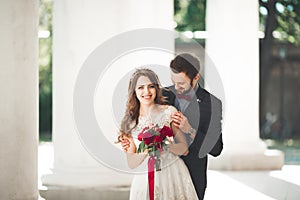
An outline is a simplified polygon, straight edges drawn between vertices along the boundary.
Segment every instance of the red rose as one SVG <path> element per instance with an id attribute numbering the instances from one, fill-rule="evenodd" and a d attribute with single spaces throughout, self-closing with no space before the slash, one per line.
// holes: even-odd
<path id="1" fill-rule="evenodd" d="M 143 140 L 143 133 L 139 133 L 138 136 L 138 140 L 141 141 Z"/>
<path id="2" fill-rule="evenodd" d="M 163 141 L 163 140 L 162 136 L 156 135 L 155 134 L 153 142 L 154 141 L 155 143 L 159 143 Z"/>
<path id="3" fill-rule="evenodd" d="M 165 138 L 166 136 L 170 137 L 174 136 L 171 128 L 167 126 L 165 126 L 159 131 L 161 135 Z"/>
<path id="4" fill-rule="evenodd" d="M 147 145 L 151 144 L 152 142 L 153 144 L 154 137 L 152 133 L 147 131 L 148 132 L 144 132 L 143 135 L 144 143 Z"/>

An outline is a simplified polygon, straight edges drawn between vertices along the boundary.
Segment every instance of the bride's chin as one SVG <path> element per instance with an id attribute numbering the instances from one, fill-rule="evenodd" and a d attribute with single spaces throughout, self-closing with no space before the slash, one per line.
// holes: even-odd
<path id="1" fill-rule="evenodd" d="M 154 101 L 141 101 L 140 103 L 143 105 L 150 105 L 154 104 Z"/>

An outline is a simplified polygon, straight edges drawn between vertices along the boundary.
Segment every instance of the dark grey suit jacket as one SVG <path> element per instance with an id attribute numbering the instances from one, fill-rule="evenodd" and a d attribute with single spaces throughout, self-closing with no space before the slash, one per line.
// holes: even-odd
<path id="1" fill-rule="evenodd" d="M 181 156 L 188 168 L 196 190 L 198 195 L 199 199 L 203 199 L 204 194 L 207 183 L 207 154 L 214 156 L 219 156 L 223 148 L 222 133 L 221 127 L 222 113 L 222 104 L 220 100 L 214 96 L 204 89 L 199 86 L 197 90 L 195 95 L 186 109 L 183 113 L 188 119 L 192 127 L 197 131 L 196 135 L 194 139 L 191 143 L 189 147 L 189 152 L 187 156 Z M 167 97 L 168 104 L 175 106 L 179 111 L 180 109 L 176 103 L 176 89 L 172 86 L 163 90 L 163 95 Z M 190 140 L 189 136 L 187 135 L 187 140 Z"/>

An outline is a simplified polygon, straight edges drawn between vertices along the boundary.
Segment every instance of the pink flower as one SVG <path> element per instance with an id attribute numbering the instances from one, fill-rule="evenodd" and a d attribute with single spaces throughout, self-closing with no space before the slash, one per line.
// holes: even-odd
<path id="1" fill-rule="evenodd" d="M 141 141 L 146 137 L 148 137 L 148 136 L 144 134 L 149 130 L 149 127 L 144 127 L 140 133 L 138 135 L 138 140 Z"/>

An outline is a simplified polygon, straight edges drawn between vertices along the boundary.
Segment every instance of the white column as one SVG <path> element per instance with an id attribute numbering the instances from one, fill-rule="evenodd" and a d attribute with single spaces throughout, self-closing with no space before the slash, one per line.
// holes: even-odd
<path id="1" fill-rule="evenodd" d="M 144 1 L 134 0 L 126 1 L 112 0 L 108 1 L 88 0 L 80 0 L 74 1 L 72 0 L 54 1 L 53 36 L 53 132 L 54 156 L 54 163 L 53 174 L 47 175 L 42 178 L 43 184 L 49 188 L 59 186 L 69 186 L 86 188 L 104 185 L 113 185 L 117 183 L 121 185 L 129 185 L 131 179 L 130 175 L 117 172 L 107 168 L 101 165 L 94 160 L 83 147 L 79 139 L 76 129 L 73 113 L 73 95 L 76 77 L 82 65 L 92 51 L 101 44 L 114 36 L 123 32 L 139 28 L 156 28 L 171 29 L 173 20 L 173 4 L 171 0 L 164 0 Z M 173 44 L 173 38 L 170 38 L 170 44 Z M 116 83 L 119 79 L 110 79 Z M 99 65 L 99 69 L 106 66 Z M 99 123 L 107 123 L 105 120 Z M 109 112 L 106 116 L 110 117 Z"/>
<path id="2" fill-rule="evenodd" d="M 0 192 L 0 199 L 18 200 L 16 199 L 33 200 L 38 198 L 37 185 L 37 161 L 38 131 L 37 127 L 38 117 L 38 38 L 38 1 L 10 1 L 0 0 L 0 57 L 0 89 L 1 93 L 0 104 Z"/>
<path id="3" fill-rule="evenodd" d="M 237 0 L 220 1 L 218 0 L 209 0 L 207 3 L 206 27 L 208 32 L 208 38 L 206 41 L 206 52 L 213 63 L 207 61 L 205 75 L 207 80 L 214 80 L 214 75 L 210 69 L 215 66 L 221 77 L 226 97 L 222 99 L 224 112 L 223 117 L 223 128 L 224 150 L 221 156 L 216 159 L 211 159 L 210 167 L 216 169 L 280 169 L 283 164 L 283 154 L 278 151 L 267 151 L 266 146 L 259 138 L 259 50 L 258 27 L 258 1 L 248 0 L 241 1 Z M 213 88 L 214 81 L 209 81 L 208 87 Z M 214 91 L 218 91 L 217 87 Z"/>

